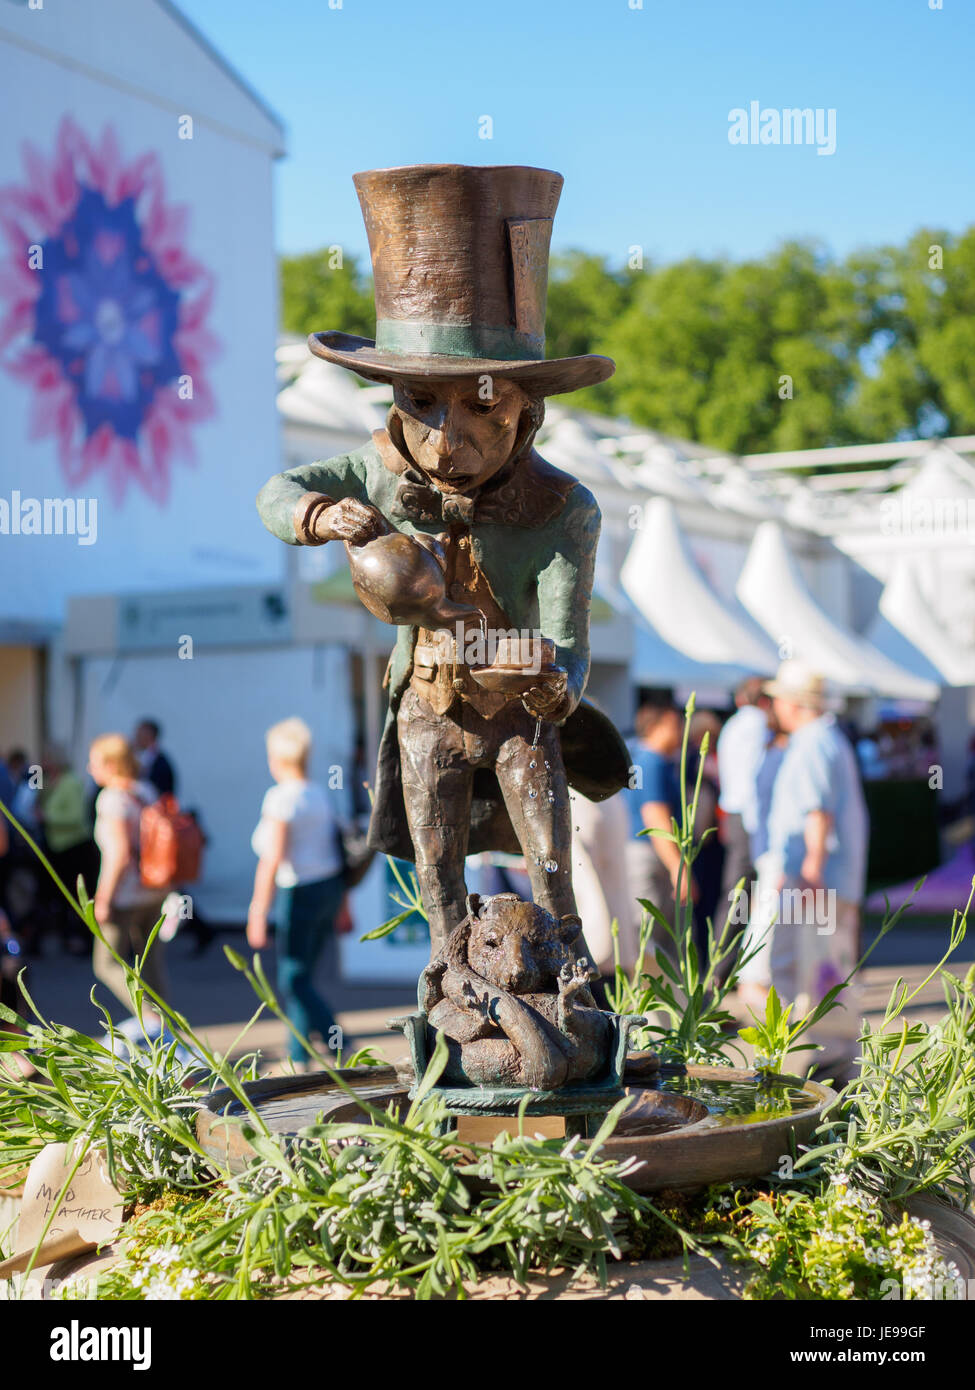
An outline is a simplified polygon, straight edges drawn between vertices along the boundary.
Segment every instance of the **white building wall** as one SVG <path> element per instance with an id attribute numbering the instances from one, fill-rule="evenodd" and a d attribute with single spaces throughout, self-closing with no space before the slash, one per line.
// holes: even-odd
<path id="1" fill-rule="evenodd" d="M 334 791 L 337 810 L 346 815 L 354 734 L 347 651 L 340 646 L 214 650 L 185 661 L 163 654 L 88 657 L 81 660 L 81 711 L 75 751 L 77 764 L 83 767 L 86 749 L 94 736 L 114 729 L 130 734 L 140 717 L 156 717 L 164 728 L 162 744 L 177 770 L 181 804 L 198 810 L 210 839 L 203 880 L 194 891 L 203 912 L 219 920 L 244 921 L 256 862 L 249 844 L 264 793 L 271 784 L 265 760 L 264 733 L 271 724 L 296 714 L 307 721 L 315 738 L 311 775 L 327 786 L 330 769 L 341 769 L 343 788 Z"/>
<path id="2" fill-rule="evenodd" d="M 42 185 L 50 169 L 65 116 L 92 147 L 113 131 L 121 165 L 132 170 L 143 157 L 158 160 L 167 217 L 173 217 L 174 241 L 212 277 L 213 301 L 203 326 L 214 350 L 203 370 L 217 405 L 213 418 L 197 422 L 188 416 L 195 463 L 170 458 L 168 496 L 161 461 L 148 464 L 153 492 L 133 480 L 114 494 L 102 467 L 82 479 L 67 476 L 54 436 L 38 437 L 38 423 L 50 418 L 52 405 L 3 367 L 19 347 L 15 341 L 0 353 L 0 499 L 15 492 L 38 498 L 86 497 L 97 501 L 97 541 L 86 546 L 65 535 L 0 535 L 0 616 L 61 621 L 67 595 L 266 580 L 282 574 L 283 551 L 260 524 L 253 504 L 258 487 L 279 465 L 279 433 L 274 401 L 273 354 L 277 316 L 271 192 L 272 160 L 280 145 L 280 130 L 160 0 L 48 0 L 40 11 L 0 4 L 0 82 L 6 115 L 0 126 L 0 204 L 11 207 L 12 191 Z M 192 139 L 179 139 L 181 116 L 193 117 Z M 22 152 L 27 140 L 40 161 L 29 171 Z M 0 294 L 0 316 L 9 307 Z"/>

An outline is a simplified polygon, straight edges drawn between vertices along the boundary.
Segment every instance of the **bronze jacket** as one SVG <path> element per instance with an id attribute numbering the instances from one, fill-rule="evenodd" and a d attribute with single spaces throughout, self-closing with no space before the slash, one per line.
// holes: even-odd
<path id="1" fill-rule="evenodd" d="M 566 670 L 571 713 L 563 728 L 563 753 L 567 754 L 565 733 L 587 764 L 574 779 L 568 755 L 565 764 L 573 785 L 598 800 L 625 784 L 627 759 L 616 729 L 589 707 L 580 725 L 578 708 L 589 672 L 589 612 L 601 513 L 588 489 L 532 452 L 526 459 L 501 471 L 471 498 L 452 498 L 438 493 L 393 447 L 384 431 L 377 431 L 369 443 L 352 453 L 292 469 L 272 477 L 259 494 L 257 506 L 266 528 L 286 543 L 299 544 L 295 529 L 296 506 L 305 493 L 323 493 L 335 500 L 350 496 L 376 507 L 395 528 L 408 534 L 439 534 L 454 521 L 469 524 L 472 553 L 500 607 L 515 628 L 537 630 L 556 644 L 556 662 Z M 402 803 L 395 715 L 411 676 L 417 628 L 400 628 L 388 671 L 389 711 L 382 742 L 370 842 L 378 850 L 412 860 L 413 854 Z M 508 818 L 494 806 L 474 808 L 470 852 L 494 848 L 518 852 Z"/>

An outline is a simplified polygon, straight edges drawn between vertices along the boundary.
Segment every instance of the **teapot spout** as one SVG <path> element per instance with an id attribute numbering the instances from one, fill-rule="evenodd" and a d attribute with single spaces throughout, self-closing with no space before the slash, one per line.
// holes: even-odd
<path id="1" fill-rule="evenodd" d="M 430 621 L 424 624 L 432 630 L 443 628 L 453 630 L 459 622 L 465 626 L 474 625 L 480 627 L 484 619 L 480 609 L 474 606 L 454 602 L 445 598 L 430 612 Z"/>

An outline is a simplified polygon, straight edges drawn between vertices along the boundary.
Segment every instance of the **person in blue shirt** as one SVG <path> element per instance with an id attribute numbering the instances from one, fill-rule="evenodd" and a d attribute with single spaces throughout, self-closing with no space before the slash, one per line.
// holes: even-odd
<path id="1" fill-rule="evenodd" d="M 632 837 L 627 847 L 627 863 L 632 890 L 637 897 L 651 900 L 668 920 L 674 920 L 680 854 L 674 842 L 659 837 L 643 836 L 636 838 L 645 829 L 672 830 L 672 819 L 681 820 L 681 801 L 677 758 L 682 742 L 683 718 L 681 711 L 673 704 L 646 704 L 638 710 L 635 721 L 636 738 L 632 744 L 629 786 L 625 793 L 629 812 Z M 695 895 L 694 885 L 684 878 L 681 885 L 681 902 L 685 903 Z"/>
<path id="2" fill-rule="evenodd" d="M 772 978 L 780 997 L 795 1003 L 795 1017 L 803 1016 L 852 971 L 858 956 L 860 905 L 865 887 L 869 824 L 855 753 L 831 711 L 837 704 L 824 679 L 796 659 L 783 663 L 775 681 L 767 685 L 778 725 L 790 738 L 774 782 L 768 825 L 768 849 L 778 896 L 778 917 L 772 942 Z M 810 1033 L 810 1039 L 829 1047 L 829 1061 L 851 1062 L 860 1025 L 859 995 L 855 984 L 840 996 L 840 1005 Z"/>

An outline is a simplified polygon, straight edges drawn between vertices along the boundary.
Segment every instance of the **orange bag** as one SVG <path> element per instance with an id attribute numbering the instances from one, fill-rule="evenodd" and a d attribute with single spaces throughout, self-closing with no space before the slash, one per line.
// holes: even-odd
<path id="1" fill-rule="evenodd" d="M 161 889 L 197 881 L 201 871 L 204 836 L 195 818 L 181 810 L 175 796 L 168 794 L 144 807 L 140 817 L 139 838 L 139 862 L 141 882 L 147 887 Z"/>

